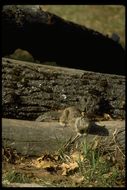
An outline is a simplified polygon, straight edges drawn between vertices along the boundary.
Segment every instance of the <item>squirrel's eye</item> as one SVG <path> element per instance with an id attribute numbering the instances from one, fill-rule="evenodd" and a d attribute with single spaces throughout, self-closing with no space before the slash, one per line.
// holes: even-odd
<path id="1" fill-rule="evenodd" d="M 82 134 L 86 133 L 85 132 L 85 129 L 81 129 L 80 132 Z"/>

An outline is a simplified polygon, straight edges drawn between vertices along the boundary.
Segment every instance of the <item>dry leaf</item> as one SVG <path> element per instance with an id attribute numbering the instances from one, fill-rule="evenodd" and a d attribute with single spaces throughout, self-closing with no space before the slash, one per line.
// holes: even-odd
<path id="1" fill-rule="evenodd" d="M 37 161 L 39 160 L 34 160 L 32 163 L 33 166 L 37 168 L 41 168 L 45 169 L 48 168 L 55 167 L 57 166 L 53 163 L 55 162 L 49 161 L 45 161 L 47 160 L 43 161 L 45 160 L 39 161 L 41 160 Z"/>
<path id="2" fill-rule="evenodd" d="M 74 163 L 70 163 L 69 166 L 69 171 L 74 170 L 79 167 L 77 162 L 72 162 Z"/>
<path id="3" fill-rule="evenodd" d="M 65 163 L 62 163 L 60 166 L 60 167 L 62 170 L 62 175 L 66 175 L 67 174 L 67 170 L 69 167 L 69 165 Z"/>
<path id="4" fill-rule="evenodd" d="M 76 170 L 74 169 L 77 169 L 79 167 L 77 163 L 78 162 L 73 162 L 71 163 L 67 163 L 69 164 L 63 163 L 62 163 L 60 167 L 62 170 L 62 175 L 66 175 L 71 172 L 74 171 Z"/>
<path id="5" fill-rule="evenodd" d="M 46 154 L 44 155 L 43 155 L 35 160 L 39 161 L 37 162 L 48 161 L 53 161 L 51 162 L 55 161 L 58 161 L 59 159 L 59 155 L 53 154 L 55 155 Z"/>
<path id="6" fill-rule="evenodd" d="M 83 161 L 84 157 L 83 159 L 83 155 L 80 155 L 82 154 L 77 151 L 75 151 L 71 156 L 72 160 L 75 161 L 80 161 L 78 160 Z"/>
<path id="7" fill-rule="evenodd" d="M 79 176 L 75 175 L 71 177 L 71 178 L 75 184 L 79 184 L 83 182 L 84 181 L 84 177 L 83 176 Z"/>
<path id="8" fill-rule="evenodd" d="M 42 161 L 44 156 L 40 156 L 42 157 L 37 158 L 37 162 L 41 162 Z"/>

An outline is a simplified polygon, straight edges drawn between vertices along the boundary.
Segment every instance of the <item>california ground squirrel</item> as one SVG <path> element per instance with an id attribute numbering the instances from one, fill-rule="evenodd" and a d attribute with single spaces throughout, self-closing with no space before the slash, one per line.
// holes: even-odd
<path id="1" fill-rule="evenodd" d="M 73 106 L 74 107 L 69 107 L 64 110 L 61 116 L 59 121 L 60 125 L 65 126 L 73 127 L 78 134 L 83 135 L 81 134 L 87 133 L 87 132 L 89 125 L 90 122 L 89 121 L 85 116 L 84 112 L 82 112 L 77 108 Z"/>
<path id="2" fill-rule="evenodd" d="M 74 126 L 76 118 L 81 116 L 81 111 L 77 108 L 73 106 L 71 107 L 65 108 L 62 113 L 59 120 L 60 125 L 65 126 L 70 126 L 68 127 L 73 126 Z"/>
<path id="3" fill-rule="evenodd" d="M 90 126 L 90 122 L 88 118 L 84 117 L 84 115 L 80 116 L 82 117 L 77 117 L 75 121 L 75 128 L 76 132 L 80 135 L 87 134 L 88 132 L 88 130 Z"/>

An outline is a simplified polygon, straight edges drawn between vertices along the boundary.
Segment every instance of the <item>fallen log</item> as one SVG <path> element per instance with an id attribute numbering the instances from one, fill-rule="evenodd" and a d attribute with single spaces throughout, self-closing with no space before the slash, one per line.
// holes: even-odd
<path id="1" fill-rule="evenodd" d="M 35 120 L 38 116 L 42 115 L 47 112 L 62 110 L 63 109 L 70 106 L 77 106 L 80 110 L 84 111 L 84 110 L 88 113 L 95 113 L 102 116 L 105 112 L 114 118 L 125 118 L 125 77 L 123 76 L 112 75 L 99 73 L 89 72 L 81 70 L 50 66 L 25 62 L 11 59 L 3 58 L 2 61 L 2 106 L 3 108 L 2 113 L 4 118 L 20 119 L 29 120 Z"/>
<path id="2" fill-rule="evenodd" d="M 65 20 L 53 14 L 43 10 L 39 6 L 9 5 L 7 6 L 3 6 L 2 13 L 2 56 L 8 55 L 12 54 L 15 50 L 19 48 L 27 51 L 37 60 L 42 61 L 40 62 L 49 61 L 56 62 L 60 66 L 69 67 L 92 71 L 122 75 L 125 75 L 125 71 L 124 62 L 125 52 L 121 45 L 116 41 L 94 30 L 78 24 L 71 22 Z"/>
<path id="3" fill-rule="evenodd" d="M 64 127 L 60 126 L 58 122 L 42 122 L 28 121 L 9 119 L 4 119 L 3 117 L 2 122 L 2 137 L 3 147 L 10 147 L 16 149 L 17 152 L 23 155 L 39 156 L 43 153 L 53 153 L 57 151 L 61 148 L 68 142 L 71 137 L 75 137 L 76 133 L 73 127 Z M 120 121 L 116 120 L 118 121 L 106 121 L 100 122 L 96 124 L 98 127 L 96 131 L 97 132 L 91 130 L 87 136 L 87 140 L 88 144 L 93 143 L 95 135 L 102 138 L 100 139 L 104 142 L 103 146 L 109 148 L 113 147 L 115 143 L 119 145 L 122 150 L 125 151 L 125 121 Z M 117 132 L 115 137 L 116 141 L 113 141 L 112 145 L 110 145 L 110 143 L 114 137 L 114 131 L 115 133 L 117 128 Z M 119 133 L 117 133 L 120 131 L 123 130 L 122 137 L 121 135 L 119 139 Z M 85 137 L 83 137 L 85 136 L 81 137 L 81 141 L 83 141 Z"/>

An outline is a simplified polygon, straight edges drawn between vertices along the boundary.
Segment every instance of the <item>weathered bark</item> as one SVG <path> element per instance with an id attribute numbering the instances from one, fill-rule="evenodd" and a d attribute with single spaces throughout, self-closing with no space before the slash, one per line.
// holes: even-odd
<path id="1" fill-rule="evenodd" d="M 26 121 L 20 120 L 6 119 L 2 119 L 2 136 L 3 146 L 8 147 L 14 148 L 16 149 L 18 153 L 20 153 L 24 155 L 33 155 L 38 156 L 46 152 L 52 153 L 59 150 L 61 148 L 66 144 L 71 137 L 74 138 L 76 134 L 73 127 L 64 127 L 60 126 L 58 122 L 44 122 Z M 90 129 L 88 137 L 87 135 L 87 140 L 88 144 L 93 143 L 95 135 L 102 137 L 103 142 L 103 146 L 107 146 L 107 149 L 113 147 L 114 144 L 117 143 L 121 145 L 123 152 L 125 149 L 125 121 L 104 121 L 96 124 L 96 130 Z M 120 140 L 119 142 L 119 134 L 121 133 L 117 133 L 116 137 L 117 137 L 115 142 L 114 140 L 112 145 L 110 145 L 110 143 L 114 137 L 113 134 L 116 130 L 119 131 L 123 130 L 122 137 L 122 141 Z M 81 136 L 81 140 L 85 139 Z"/>
<path id="2" fill-rule="evenodd" d="M 39 116 L 48 111 L 60 110 L 70 106 L 77 106 L 82 111 L 86 110 L 87 113 L 102 115 L 105 113 L 111 114 L 110 115 L 115 118 L 125 118 L 125 77 L 121 76 L 104 74 L 83 71 L 83 70 L 70 69 L 51 66 L 42 65 L 19 61 L 11 59 L 3 58 L 2 61 L 2 95 L 3 117 L 8 118 L 22 119 L 29 120 L 35 120 Z"/>
<path id="3" fill-rule="evenodd" d="M 77 68 L 85 70 L 100 72 L 105 73 L 112 73 L 120 75 L 125 75 L 124 60 L 125 54 L 124 50 L 120 44 L 106 36 L 98 32 L 80 25 L 65 20 L 55 15 L 48 12 L 44 11 L 37 6 L 22 6 L 10 5 L 8 6 L 4 6 L 2 12 L 2 56 L 8 55 L 14 52 L 18 48 L 26 50 L 36 59 L 42 61 L 51 61 L 55 62 L 60 66 Z"/>

